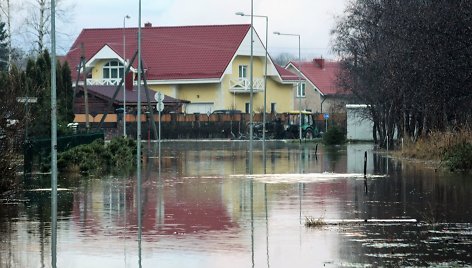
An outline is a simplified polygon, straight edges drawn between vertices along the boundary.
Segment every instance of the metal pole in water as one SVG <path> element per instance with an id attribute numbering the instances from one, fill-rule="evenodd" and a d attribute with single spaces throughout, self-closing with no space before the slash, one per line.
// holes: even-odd
<path id="1" fill-rule="evenodd" d="M 251 29 L 250 40 L 251 41 L 250 48 L 250 100 L 249 105 L 250 111 L 250 127 L 249 131 L 250 135 L 249 148 L 249 173 L 252 174 L 253 172 L 253 123 L 254 125 L 253 118 L 254 114 L 253 109 L 253 73 L 254 75 L 253 68 L 253 51 L 254 47 L 253 20 L 253 0 L 251 0 L 251 24 L 250 31 Z"/>
<path id="2" fill-rule="evenodd" d="M 388 175 L 388 160 L 389 146 L 389 137 L 387 134 L 387 150 L 386 165 L 386 171 Z"/>
<path id="3" fill-rule="evenodd" d="M 141 177 L 141 84 L 142 68 L 141 61 L 142 63 L 141 49 L 141 0 L 139 0 L 138 33 L 138 68 L 137 101 L 137 157 L 137 196 L 136 194 L 137 204 L 138 240 L 138 246 L 139 256 L 138 263 L 141 268 L 141 247 L 142 225 L 142 213 L 141 209 L 142 205 L 141 196 L 141 190 L 142 186 Z"/>
<path id="4" fill-rule="evenodd" d="M 367 169 L 366 171 L 367 165 L 367 151 L 365 151 L 364 158 L 364 178 L 368 178 L 366 176 Z"/>
<path id="5" fill-rule="evenodd" d="M 56 70 L 56 46 L 55 23 L 55 0 L 51 0 L 51 264 L 53 268 L 56 268 L 57 258 L 57 185 L 57 100 Z"/>

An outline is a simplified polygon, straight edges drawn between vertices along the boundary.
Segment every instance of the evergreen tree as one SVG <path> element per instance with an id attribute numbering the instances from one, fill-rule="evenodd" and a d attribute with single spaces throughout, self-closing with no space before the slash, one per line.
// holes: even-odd
<path id="1" fill-rule="evenodd" d="M 8 66 L 8 36 L 6 32 L 5 25 L 5 23 L 0 21 L 0 70 L 3 71 L 7 70 Z"/>

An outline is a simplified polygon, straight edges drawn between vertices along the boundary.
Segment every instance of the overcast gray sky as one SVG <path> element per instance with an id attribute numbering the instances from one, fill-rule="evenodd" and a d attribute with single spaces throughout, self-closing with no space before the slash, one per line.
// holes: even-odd
<path id="1" fill-rule="evenodd" d="M 272 0 L 254 0 L 254 15 L 269 15 L 269 52 L 274 56 L 282 52 L 298 55 L 298 41 L 296 37 L 280 36 L 272 35 L 274 31 L 301 34 L 302 57 L 311 57 L 315 56 L 334 57 L 329 53 L 330 39 L 330 31 L 334 25 L 335 17 L 341 15 L 348 0 L 292 0 L 288 1 Z M 142 23 L 150 22 L 155 26 L 171 26 L 217 24 L 250 23 L 250 17 L 235 16 L 235 12 L 239 11 L 250 14 L 250 0 L 142 0 Z M 75 7 L 73 12 L 71 25 L 66 26 L 71 37 L 66 41 L 62 41 L 65 48 L 69 48 L 74 40 L 83 28 L 116 27 L 122 27 L 124 15 L 128 15 L 132 18 L 126 21 L 127 27 L 137 27 L 138 17 L 138 0 L 81 0 L 74 3 Z M 261 18 L 254 18 L 254 27 L 264 42 L 265 34 L 265 20 Z"/>

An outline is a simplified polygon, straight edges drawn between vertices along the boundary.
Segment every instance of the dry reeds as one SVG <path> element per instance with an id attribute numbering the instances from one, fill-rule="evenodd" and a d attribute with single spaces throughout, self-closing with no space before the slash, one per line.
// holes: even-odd
<path id="1" fill-rule="evenodd" d="M 434 160 L 438 161 L 442 160 L 446 152 L 451 148 L 463 143 L 472 143 L 472 130 L 458 130 L 460 131 L 448 132 L 441 132 L 437 131 L 431 132 L 428 136 L 421 138 L 415 142 L 411 142 L 406 141 L 400 154 L 404 157 L 414 158 L 426 160 Z"/>
<path id="2" fill-rule="evenodd" d="M 317 218 L 309 217 L 305 217 L 305 227 L 315 228 L 319 228 L 323 226 L 327 225 L 327 223 L 321 217 L 316 219 Z"/>

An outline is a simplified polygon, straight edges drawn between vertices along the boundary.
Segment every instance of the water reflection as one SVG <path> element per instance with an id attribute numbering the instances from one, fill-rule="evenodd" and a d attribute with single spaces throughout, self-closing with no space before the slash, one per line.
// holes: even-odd
<path id="1" fill-rule="evenodd" d="M 319 147 L 317 154 L 315 144 L 300 144 L 268 143 L 265 158 L 260 147 L 254 146 L 254 176 L 246 175 L 246 142 L 184 143 L 162 143 L 162 159 L 152 157 L 146 160 L 143 168 L 142 211 L 142 240 L 138 240 L 136 181 L 135 176 L 106 176 L 98 178 L 60 178 L 59 187 L 72 189 L 59 194 L 58 250 L 58 267 L 221 267 L 262 267 L 339 266 L 368 265 L 379 266 L 458 265 L 471 262 L 471 212 L 468 203 L 472 190 L 470 179 L 456 175 L 445 174 L 414 164 L 386 159 L 369 145 L 360 144 L 329 148 Z M 49 196 L 41 192 L 24 192 L 24 202 L 0 206 L 0 267 L 49 267 L 50 251 Z M 419 225 L 377 224 L 361 224 L 307 229 L 303 225 L 306 216 L 324 219 L 415 218 L 421 221 Z M 364 191 L 363 156 L 368 151 L 368 193 Z M 42 188 L 42 179 L 35 179 L 32 188 Z M 386 161 L 390 161 L 388 176 L 373 176 L 386 174 Z"/>

